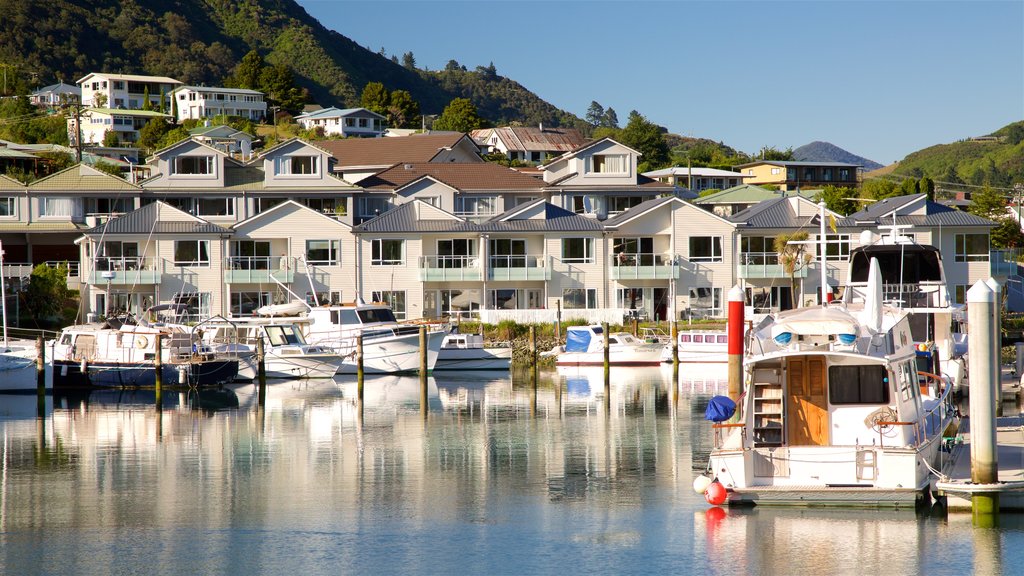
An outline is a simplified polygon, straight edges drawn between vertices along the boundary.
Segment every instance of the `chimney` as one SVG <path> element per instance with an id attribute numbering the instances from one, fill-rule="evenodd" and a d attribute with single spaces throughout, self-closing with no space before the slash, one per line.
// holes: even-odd
<path id="1" fill-rule="evenodd" d="M 542 132 L 544 131 L 543 122 L 539 123 L 539 131 Z"/>

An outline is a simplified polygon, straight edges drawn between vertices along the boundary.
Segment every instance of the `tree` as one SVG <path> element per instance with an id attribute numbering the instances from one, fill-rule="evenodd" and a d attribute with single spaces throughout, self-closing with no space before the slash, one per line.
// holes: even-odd
<path id="1" fill-rule="evenodd" d="M 117 132 L 112 130 L 105 130 L 103 138 L 103 146 L 108 147 L 116 147 L 120 144 Z"/>
<path id="2" fill-rule="evenodd" d="M 144 148 L 155 149 L 163 138 L 170 130 L 169 124 L 163 118 L 153 118 L 142 127 L 139 131 L 139 135 L 138 144 Z"/>
<path id="3" fill-rule="evenodd" d="M 592 101 L 586 113 L 585 120 L 595 127 L 602 125 L 605 117 L 605 112 L 604 107 L 595 101 Z"/>
<path id="4" fill-rule="evenodd" d="M 142 110 L 152 110 L 152 104 L 150 100 L 150 94 L 148 84 L 144 88 L 143 95 Z"/>
<path id="5" fill-rule="evenodd" d="M 808 232 L 795 232 L 787 234 L 779 234 L 774 241 L 774 247 L 779 257 L 779 262 L 783 267 L 784 272 L 789 275 L 792 296 L 798 306 L 802 299 L 796 296 L 800 293 L 796 276 L 799 271 L 807 267 L 813 259 L 813 255 L 806 250 L 806 244 L 796 244 L 795 242 L 807 241 L 808 237 Z"/>
<path id="6" fill-rule="evenodd" d="M 236 87 L 241 88 L 257 90 L 261 88 L 261 74 L 266 66 L 262 57 L 257 50 L 253 49 L 244 56 L 234 71 L 232 82 Z"/>
<path id="7" fill-rule="evenodd" d="M 972 193 L 972 199 L 968 209 L 971 214 L 994 221 L 998 225 L 990 231 L 991 247 L 1000 249 L 1011 248 L 1024 245 L 1024 236 L 1021 231 L 1020 225 L 1009 212 L 1007 200 L 1004 196 L 990 187 L 986 186 L 980 190 Z"/>
<path id="8" fill-rule="evenodd" d="M 924 176 L 919 181 L 918 188 L 920 193 L 924 193 L 929 201 L 935 201 L 935 183 L 931 178 Z"/>
<path id="9" fill-rule="evenodd" d="M 447 130 L 459 132 L 468 132 L 475 129 L 483 127 L 485 123 L 479 116 L 476 108 L 470 100 L 465 98 L 455 98 L 445 108 L 442 113 L 434 122 L 433 127 L 438 130 Z"/>
<path id="10" fill-rule="evenodd" d="M 1008 127 L 1006 137 L 1006 142 L 1011 145 L 1016 145 L 1024 141 L 1024 122 L 1019 122 L 1012 124 Z"/>
<path id="11" fill-rule="evenodd" d="M 405 90 L 396 90 L 391 93 L 387 112 L 389 125 L 398 128 L 414 128 L 420 126 L 420 108 L 418 102 L 412 99 L 411 94 Z"/>
<path id="12" fill-rule="evenodd" d="M 465 67 L 461 65 L 455 59 L 450 59 L 447 63 L 444 69 L 446 71 L 456 71 L 465 70 Z"/>
<path id="13" fill-rule="evenodd" d="M 636 111 L 631 111 L 627 125 L 619 135 L 622 143 L 642 153 L 643 165 L 637 170 L 641 172 L 662 167 L 668 164 L 670 158 L 668 146 L 661 128 L 648 120 Z"/>
<path id="14" fill-rule="evenodd" d="M 857 211 L 859 208 L 857 202 L 850 198 L 856 198 L 857 193 L 854 189 L 843 187 L 839 187 L 832 185 L 826 185 L 814 200 L 818 202 L 824 201 L 827 209 L 845 216 Z"/>
<path id="15" fill-rule="evenodd" d="M 914 195 L 919 193 L 919 183 L 917 179 L 911 178 L 906 178 L 900 183 L 899 190 L 899 195 Z"/>
<path id="16" fill-rule="evenodd" d="M 111 162 L 100 160 L 93 165 L 94 168 L 100 171 L 123 179 L 124 175 L 120 168 Z"/>
<path id="17" fill-rule="evenodd" d="M 67 278 L 68 270 L 65 263 L 53 269 L 45 264 L 38 264 L 31 273 L 28 288 L 23 294 L 25 308 L 37 326 L 47 325 L 60 316 L 73 294 L 67 287 Z"/>
<path id="18" fill-rule="evenodd" d="M 604 127 L 613 128 L 619 128 L 619 122 L 616 113 L 613 108 L 609 107 L 605 111 L 604 118 L 601 125 Z"/>
<path id="19" fill-rule="evenodd" d="M 791 147 L 784 150 L 780 150 L 772 146 L 763 146 L 759 155 L 761 160 L 774 161 L 789 161 L 793 160 L 793 152 Z"/>
<path id="20" fill-rule="evenodd" d="M 294 112 L 301 110 L 306 101 L 306 93 L 296 85 L 291 68 L 286 65 L 266 66 L 260 74 L 260 90 L 267 94 L 268 99 L 280 105 L 283 109 Z"/>
<path id="21" fill-rule="evenodd" d="M 383 115 L 388 113 L 388 109 L 390 104 L 390 97 L 382 82 L 370 82 L 366 84 L 361 95 L 361 106 L 369 110 Z"/>
<path id="22" fill-rule="evenodd" d="M 872 179 L 863 181 L 862 188 L 863 196 L 869 199 L 880 200 L 900 195 L 900 190 L 895 183 L 889 180 L 879 179 Z"/>
<path id="23" fill-rule="evenodd" d="M 402 65 L 406 68 L 412 70 L 416 69 L 416 61 L 413 53 L 410 51 L 403 54 L 402 59 Z"/>

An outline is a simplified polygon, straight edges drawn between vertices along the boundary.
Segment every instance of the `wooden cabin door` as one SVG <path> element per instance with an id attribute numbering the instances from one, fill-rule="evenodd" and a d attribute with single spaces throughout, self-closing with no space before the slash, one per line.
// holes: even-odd
<path id="1" fill-rule="evenodd" d="M 827 445 L 829 441 L 829 422 L 826 389 L 826 363 L 823 357 L 807 357 L 805 358 L 789 358 L 787 364 L 787 375 L 788 391 L 787 398 L 788 444 L 792 446 L 807 445 Z"/>

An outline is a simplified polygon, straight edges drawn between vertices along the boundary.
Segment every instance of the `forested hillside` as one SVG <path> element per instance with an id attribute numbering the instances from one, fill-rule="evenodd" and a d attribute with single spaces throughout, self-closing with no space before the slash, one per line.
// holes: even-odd
<path id="1" fill-rule="evenodd" d="M 954 143 L 936 145 L 910 154 L 898 164 L 894 171 L 900 175 L 913 176 L 928 176 L 940 182 L 1007 187 L 1019 182 L 1024 182 L 1024 121 L 1010 124 L 985 137 L 962 140 Z"/>

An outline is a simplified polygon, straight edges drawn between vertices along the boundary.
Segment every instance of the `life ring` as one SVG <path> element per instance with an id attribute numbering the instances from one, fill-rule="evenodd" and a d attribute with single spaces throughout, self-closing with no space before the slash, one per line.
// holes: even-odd
<path id="1" fill-rule="evenodd" d="M 135 340 L 135 345 L 137 349 L 145 349 L 148 345 L 148 340 L 146 336 L 137 336 Z"/>

